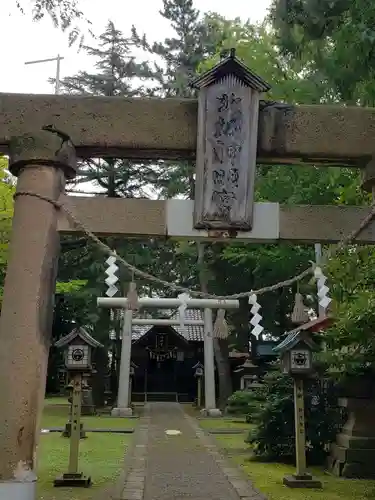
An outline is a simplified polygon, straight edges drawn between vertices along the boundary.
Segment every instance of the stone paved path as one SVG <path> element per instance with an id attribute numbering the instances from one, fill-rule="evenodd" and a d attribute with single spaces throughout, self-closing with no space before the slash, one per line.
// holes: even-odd
<path id="1" fill-rule="evenodd" d="M 141 418 L 140 426 L 135 437 L 134 445 L 127 458 L 127 470 L 124 479 L 120 500 L 263 500 L 264 496 L 254 489 L 251 483 L 237 468 L 221 456 L 213 439 L 203 433 L 196 420 L 184 413 L 181 406 L 176 403 L 151 403 L 147 406 L 145 416 Z M 180 435 L 166 435 L 166 430 L 180 431 Z"/>

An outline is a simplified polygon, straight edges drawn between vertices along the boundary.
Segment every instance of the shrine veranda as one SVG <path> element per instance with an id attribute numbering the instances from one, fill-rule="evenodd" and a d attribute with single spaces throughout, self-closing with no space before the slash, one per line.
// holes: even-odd
<path id="1" fill-rule="evenodd" d="M 199 100 L 118 98 L 0 94 L 0 152 L 10 155 L 10 171 L 18 177 L 11 244 L 0 319 L 0 391 L 2 395 L 2 408 L 0 415 L 0 499 L 35 500 L 35 450 L 39 437 L 39 421 L 44 394 L 59 246 L 59 234 L 82 232 L 99 236 L 154 237 L 197 240 L 265 242 L 290 241 L 331 243 L 340 241 L 358 228 L 367 216 L 366 226 L 355 238 L 360 243 L 375 243 L 375 227 L 369 207 L 313 206 L 284 206 L 277 203 L 253 203 L 253 181 L 257 162 L 272 164 L 304 163 L 321 166 L 336 165 L 362 169 L 364 173 L 364 188 L 371 192 L 375 182 L 375 171 L 371 160 L 375 141 L 375 108 L 318 106 L 260 105 L 260 94 L 270 87 L 258 77 L 245 69 L 232 57 L 200 81 Z M 65 180 L 74 178 L 77 171 L 77 158 L 112 157 L 135 159 L 196 159 L 198 197 L 195 201 L 93 198 L 67 197 L 64 193 Z M 220 101 L 220 117 L 225 126 L 216 131 L 215 102 L 224 93 L 233 97 L 234 109 Z M 212 331 L 212 304 L 204 307 L 206 332 Z M 129 333 L 131 310 L 127 309 L 128 321 L 124 321 L 125 334 Z M 212 357 L 212 342 L 205 342 L 208 359 Z M 215 307 L 225 307 L 230 303 L 218 300 Z M 215 176 L 206 176 L 215 171 Z"/>

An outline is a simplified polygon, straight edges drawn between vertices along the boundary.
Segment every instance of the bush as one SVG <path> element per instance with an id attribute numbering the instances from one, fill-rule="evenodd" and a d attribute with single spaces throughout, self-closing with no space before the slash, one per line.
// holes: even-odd
<path id="1" fill-rule="evenodd" d="M 270 373 L 265 377 L 260 396 L 262 400 L 259 410 L 254 416 L 255 428 L 250 432 L 246 441 L 251 445 L 255 455 L 268 460 L 279 460 L 290 462 L 295 461 L 295 437 L 294 416 L 293 381 L 291 377 L 278 373 Z M 327 456 L 328 446 L 333 440 L 341 422 L 340 411 L 337 407 L 337 400 L 335 391 L 331 386 L 323 387 L 320 382 L 310 380 L 305 383 L 305 412 L 307 451 L 307 460 L 310 465 L 322 464 Z"/>
<path id="2" fill-rule="evenodd" d="M 233 415 L 246 415 L 246 420 L 250 421 L 254 413 L 259 409 L 260 401 L 260 396 L 257 389 L 253 389 L 251 390 L 245 390 L 237 391 L 229 398 L 226 410 L 228 414 Z"/>

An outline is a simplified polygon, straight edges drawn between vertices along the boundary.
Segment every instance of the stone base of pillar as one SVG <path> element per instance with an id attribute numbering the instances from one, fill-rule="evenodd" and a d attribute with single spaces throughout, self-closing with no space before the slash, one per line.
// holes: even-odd
<path id="1" fill-rule="evenodd" d="M 95 415 L 96 411 L 93 402 L 92 390 L 91 388 L 87 388 L 82 390 L 82 400 L 81 415 L 84 416 L 90 416 Z"/>
<path id="2" fill-rule="evenodd" d="M 202 409 L 200 413 L 204 416 L 209 417 L 215 418 L 223 416 L 222 415 L 222 413 L 220 409 L 215 408 L 213 409 Z"/>
<path id="3" fill-rule="evenodd" d="M 132 408 L 128 407 L 130 408 L 113 408 L 111 414 L 111 416 L 116 417 L 130 417 L 133 415 L 133 411 Z"/>
<path id="4" fill-rule="evenodd" d="M 91 486 L 92 482 L 91 481 L 91 477 L 84 476 L 82 473 L 65 473 L 60 477 L 54 480 L 54 487 L 83 487 L 87 488 Z"/>
<path id="5" fill-rule="evenodd" d="M 307 473 L 301 476 L 295 475 L 288 475 L 283 478 L 283 484 L 291 488 L 299 488 L 304 489 L 302 488 L 322 489 L 322 482 L 316 478 Z"/>
<path id="6" fill-rule="evenodd" d="M 328 462 L 328 467 L 334 475 L 354 479 L 375 479 L 375 474 L 374 465 L 375 459 L 375 430 L 373 421 L 375 410 L 375 402 L 371 399 L 339 398 L 339 406 L 347 408 L 349 415 L 348 419 L 341 432 L 336 437 L 336 443 L 331 444 L 331 452 Z"/>
<path id="7" fill-rule="evenodd" d="M 5 482 L 0 481 L 0 500 L 10 500 L 8 499 L 17 500 L 36 500 L 36 481 L 23 482 L 11 481 L 8 482 L 4 481 Z"/>

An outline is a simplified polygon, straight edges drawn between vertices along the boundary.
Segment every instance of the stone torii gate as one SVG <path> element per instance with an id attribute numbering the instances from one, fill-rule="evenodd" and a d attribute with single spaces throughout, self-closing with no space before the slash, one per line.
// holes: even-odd
<path id="1" fill-rule="evenodd" d="M 208 415 L 214 417 L 222 415 L 220 411 L 216 406 L 214 361 L 213 332 L 212 309 L 239 309 L 239 300 L 228 300 L 224 301 L 209 299 L 195 299 L 189 298 L 185 301 L 181 298 L 141 298 L 138 302 L 139 308 L 175 308 L 184 304 L 187 308 L 204 309 L 203 321 L 204 331 L 205 402 L 204 412 Z M 128 298 L 112 297 L 114 298 L 98 298 L 97 303 L 99 307 L 115 308 L 123 308 L 125 311 L 122 332 L 122 340 L 119 385 L 118 394 L 117 407 L 113 409 L 113 415 L 126 417 L 131 415 L 132 411 L 129 405 L 130 400 L 129 393 L 129 385 L 131 358 L 132 324 L 159 324 L 164 325 L 169 324 L 180 324 L 179 321 L 163 319 L 157 320 L 151 320 L 133 319 L 133 311 L 127 308 Z M 183 320 L 183 324 L 201 324 L 200 320 Z"/>
<path id="2" fill-rule="evenodd" d="M 39 434 L 39 420 L 43 404 L 60 234 L 82 231 L 66 214 L 65 207 L 94 234 L 99 235 L 143 236 L 232 241 L 274 242 L 278 241 L 335 242 L 358 227 L 369 210 L 365 207 L 300 206 L 289 207 L 273 203 L 252 203 L 252 196 L 241 194 L 244 204 L 239 206 L 234 198 L 223 197 L 223 192 L 212 188 L 213 177 L 200 190 L 194 213 L 194 202 L 178 200 L 156 201 L 139 199 L 69 198 L 64 193 L 65 180 L 75 177 L 77 169 L 76 158 L 113 157 L 136 159 L 194 159 L 197 151 L 197 178 L 204 179 L 207 164 L 215 174 L 215 186 L 236 181 L 238 172 L 247 181 L 242 187 L 252 183 L 256 161 L 271 164 L 305 163 L 324 166 L 337 165 L 363 169 L 365 176 L 364 188 L 370 191 L 375 183 L 375 171 L 370 161 L 375 145 L 375 108 L 320 106 L 258 106 L 260 92 L 268 85 L 256 76 L 235 65 L 232 57 L 225 74 L 222 68 L 197 82 L 200 92 L 199 101 L 187 99 L 139 99 L 95 97 L 0 94 L 0 152 L 10 155 L 10 172 L 18 177 L 11 244 L 0 319 L 0 500 L 35 500 L 35 451 Z M 220 113 L 236 113 L 236 125 L 230 132 L 242 141 L 242 151 L 234 144 L 223 161 L 221 145 L 213 152 L 212 141 L 216 140 L 213 107 L 215 99 L 228 93 L 229 88 L 235 97 L 228 112 L 225 101 L 220 103 Z M 375 223 L 371 221 L 356 239 L 363 243 L 375 243 Z M 240 169 L 228 178 L 214 167 L 219 163 L 229 169 L 235 151 Z M 204 158 L 210 144 L 211 158 Z M 232 120 L 219 116 L 227 123 Z"/>

